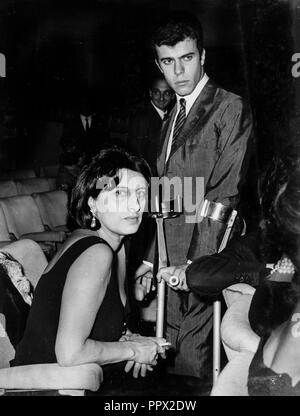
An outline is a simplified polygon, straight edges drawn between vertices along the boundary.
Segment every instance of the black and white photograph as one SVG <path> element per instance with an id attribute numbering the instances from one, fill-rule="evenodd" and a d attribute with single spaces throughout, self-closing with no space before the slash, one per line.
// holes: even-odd
<path id="1" fill-rule="evenodd" d="M 169 411 L 199 412 L 204 401 L 211 403 L 219 396 L 300 396 L 300 0 L 0 0 L 0 396 L 31 396 L 98 397 L 100 411 L 134 413 Z"/>

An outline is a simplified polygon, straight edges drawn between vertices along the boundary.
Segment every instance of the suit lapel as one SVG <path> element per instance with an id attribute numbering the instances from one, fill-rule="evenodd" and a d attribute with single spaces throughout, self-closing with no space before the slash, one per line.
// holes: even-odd
<path id="1" fill-rule="evenodd" d="M 196 125 L 197 125 L 199 129 L 199 120 L 204 120 L 205 115 L 209 112 L 213 104 L 214 100 L 213 98 L 216 92 L 217 86 L 213 81 L 209 80 L 208 81 L 194 103 L 182 128 L 178 136 L 175 144 L 169 156 L 169 160 L 177 150 L 180 147 L 184 144 Z"/>
<path id="2" fill-rule="evenodd" d="M 80 116 L 79 114 L 79 119 L 77 119 L 79 128 L 82 133 L 85 133 L 85 129 Z"/>
<path id="3" fill-rule="evenodd" d="M 150 113 L 151 117 L 151 119 L 155 121 L 157 123 L 161 123 L 162 120 L 158 113 L 154 107 L 151 103 L 151 101 L 148 105 L 148 112 Z"/>

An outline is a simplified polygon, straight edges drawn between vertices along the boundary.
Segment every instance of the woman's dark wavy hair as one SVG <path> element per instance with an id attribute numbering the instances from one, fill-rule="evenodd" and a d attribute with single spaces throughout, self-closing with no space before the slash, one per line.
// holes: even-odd
<path id="1" fill-rule="evenodd" d="M 202 26 L 199 20 L 192 14 L 186 11 L 176 11 L 164 17 L 164 18 L 154 32 L 151 39 L 151 49 L 156 57 L 156 50 L 155 46 L 167 45 L 168 46 L 173 46 L 187 38 L 195 39 L 197 43 L 197 47 L 201 55 L 203 48 L 203 31 Z"/>
<path id="2" fill-rule="evenodd" d="M 275 213 L 275 207 L 276 197 L 284 185 L 289 179 L 300 167 L 300 146 L 290 146 L 283 150 L 281 155 L 275 155 L 272 159 L 264 174 L 261 175 L 261 184 L 259 192 L 261 196 L 261 212 L 264 224 L 261 230 L 260 237 L 260 250 L 264 259 L 267 263 L 277 261 L 283 254 L 285 252 L 286 242 L 282 240 L 281 224 L 278 221 L 278 217 Z"/>
<path id="3" fill-rule="evenodd" d="M 112 146 L 112 147 L 101 150 L 91 161 L 88 165 L 84 166 L 72 191 L 69 207 L 69 214 L 76 222 L 80 227 L 91 229 L 90 225 L 93 217 L 87 200 L 91 197 L 96 199 L 101 191 L 106 188 L 111 184 L 117 185 L 120 181 L 119 174 L 120 169 L 126 168 L 140 173 L 144 176 L 147 182 L 150 183 L 151 174 L 151 170 L 147 162 L 143 159 L 118 146 Z M 96 218 L 96 226 L 92 229 L 100 229 L 100 224 Z M 99 179 L 104 179 L 103 186 L 99 185 Z"/>
<path id="4" fill-rule="evenodd" d="M 298 274 L 300 270 L 300 167 L 296 171 L 291 174 L 287 181 L 280 189 L 274 201 L 274 212 L 277 223 L 280 230 L 280 240 L 282 243 L 281 249 L 292 261 Z"/>
<path id="5" fill-rule="evenodd" d="M 262 200 L 263 216 L 265 220 L 265 225 L 261 233 L 261 239 L 260 246 L 265 262 L 276 262 L 284 255 L 288 257 L 293 263 L 295 267 L 295 273 L 292 280 L 292 284 L 283 287 L 274 286 L 267 276 L 260 290 L 260 298 L 264 298 L 263 311 L 261 309 L 261 301 L 256 298 L 256 302 L 260 302 L 259 307 L 255 305 L 255 300 L 251 307 L 249 313 L 255 332 L 261 336 L 268 335 L 277 327 L 289 318 L 293 311 L 300 295 L 300 174 L 299 158 L 285 154 L 283 159 L 283 153 L 280 157 L 274 157 L 266 176 L 265 181 L 264 193 Z M 282 295 L 284 290 L 284 298 Z"/>

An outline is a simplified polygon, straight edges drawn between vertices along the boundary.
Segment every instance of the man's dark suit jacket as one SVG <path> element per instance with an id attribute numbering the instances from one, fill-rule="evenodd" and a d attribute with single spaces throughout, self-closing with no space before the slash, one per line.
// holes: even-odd
<path id="1" fill-rule="evenodd" d="M 131 149 L 142 156 L 150 165 L 156 175 L 156 168 L 157 152 L 160 141 L 160 133 L 162 124 L 162 120 L 158 113 L 151 103 L 151 101 L 142 107 L 133 117 L 129 127 L 128 144 Z"/>
<path id="2" fill-rule="evenodd" d="M 71 117 L 65 122 L 63 132 L 61 139 L 61 146 L 63 150 L 70 146 L 75 145 L 81 151 L 87 154 L 88 157 L 92 156 L 108 144 L 108 130 L 105 122 L 95 115 L 93 115 L 91 124 L 88 132 L 86 132 L 81 121 L 80 115 L 76 114 Z"/>
<path id="3" fill-rule="evenodd" d="M 186 270 L 186 280 L 188 288 L 200 296 L 217 296 L 222 294 L 222 290 L 236 283 L 245 283 L 257 287 L 262 276 L 266 274 L 266 264 L 262 257 L 259 249 L 259 245 L 257 233 L 253 232 L 240 237 L 234 237 L 223 250 L 221 253 L 216 253 L 212 255 L 206 255 L 194 260 L 192 264 L 190 264 Z"/>

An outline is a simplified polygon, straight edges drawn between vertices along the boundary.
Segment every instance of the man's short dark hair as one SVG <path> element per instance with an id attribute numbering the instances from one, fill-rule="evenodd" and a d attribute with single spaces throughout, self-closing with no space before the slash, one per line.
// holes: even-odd
<path id="1" fill-rule="evenodd" d="M 148 183 L 150 183 L 151 173 L 150 167 L 144 159 L 135 155 L 124 149 L 118 146 L 114 146 L 102 150 L 94 157 L 91 162 L 83 168 L 72 191 L 69 210 L 69 214 L 81 228 L 90 228 L 92 216 L 88 202 L 90 197 L 96 199 L 101 191 L 113 184 L 117 186 L 120 180 L 119 171 L 124 168 L 132 170 L 141 173 L 145 178 Z M 100 228 L 100 224 L 97 223 L 97 228 Z M 103 186 L 101 186 L 101 180 L 103 180 Z"/>
<path id="2" fill-rule="evenodd" d="M 197 43 L 197 47 L 201 55 L 203 48 L 203 33 L 202 26 L 200 22 L 195 16 L 188 12 L 184 11 L 177 11 L 166 16 L 153 33 L 151 41 L 151 46 L 155 56 L 157 55 L 155 47 L 164 45 L 171 46 L 175 46 L 178 42 L 182 41 L 187 38 L 195 39 Z"/>

